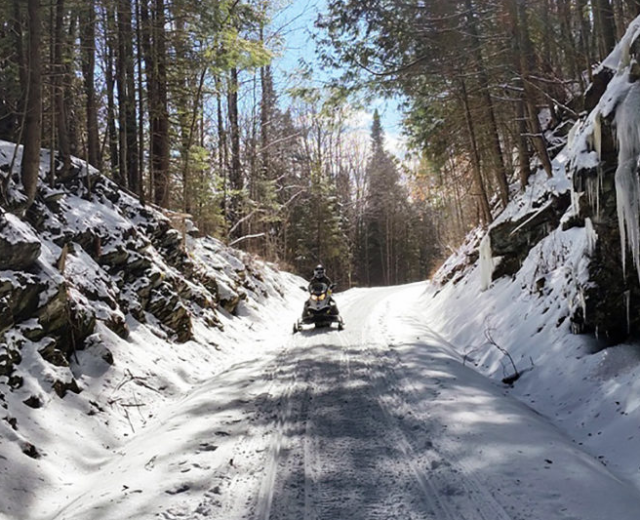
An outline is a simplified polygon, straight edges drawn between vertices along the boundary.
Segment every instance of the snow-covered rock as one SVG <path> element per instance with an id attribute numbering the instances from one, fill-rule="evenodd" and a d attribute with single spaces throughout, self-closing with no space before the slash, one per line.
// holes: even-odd
<path id="1" fill-rule="evenodd" d="M 10 180 L 7 209 L 0 209 L 0 413 L 0 472 L 0 488 L 7 490 L 12 468 L 27 465 L 26 474 L 40 475 L 73 458 L 73 433 L 59 431 L 62 420 L 64 430 L 95 431 L 96 439 L 83 448 L 100 451 L 117 444 L 130 428 L 143 427 L 128 414 L 131 399 L 143 399 L 150 413 L 184 389 L 222 370 L 229 361 L 248 354 L 234 353 L 243 332 L 271 319 L 286 308 L 283 292 L 301 284 L 297 279 L 208 237 L 196 238 L 195 226 L 173 227 L 174 215 L 140 202 L 83 162 L 74 159 L 69 175 L 51 188 L 48 181 L 49 152 L 43 150 L 37 200 L 22 219 L 11 213 L 23 201 L 17 174 Z M 14 145 L 0 141 L 0 166 L 5 172 L 13 155 Z M 10 503 L 31 492 L 25 486 L 0 505 L 0 518 L 9 513 Z M 54 442 L 46 432 L 51 430 L 51 435 L 68 435 L 68 441 Z M 122 387 L 133 381 L 134 393 Z M 259 346 L 261 340 L 256 331 L 253 343 Z"/>
<path id="2" fill-rule="evenodd" d="M 0 270 L 8 269 L 21 270 L 27 269 L 33 265 L 39 257 L 41 248 L 41 243 L 32 230 L 29 225 L 12 214 L 0 209 Z"/>
<path id="3" fill-rule="evenodd" d="M 640 156 L 640 76 L 638 72 L 638 39 L 640 28 L 640 18 L 633 22 L 621 42 L 595 73 L 593 83 L 587 93 L 585 104 L 592 110 L 580 118 L 568 134 L 565 148 L 554 158 L 554 176 L 548 180 L 540 174 L 533 177 L 525 192 L 514 200 L 489 228 L 488 232 L 491 252 L 482 254 L 483 288 L 504 275 L 516 276 L 537 243 L 556 235 L 555 230 L 560 226 L 565 232 L 575 227 L 586 230 L 587 235 L 594 237 L 593 245 L 585 259 L 586 268 L 579 281 L 574 277 L 566 293 L 579 292 L 580 305 L 568 299 L 567 304 L 571 311 L 570 319 L 576 331 L 589 332 L 612 344 L 640 334 L 640 187 L 638 164 Z M 537 260 L 542 264 L 554 264 L 558 259 L 542 257 Z"/>

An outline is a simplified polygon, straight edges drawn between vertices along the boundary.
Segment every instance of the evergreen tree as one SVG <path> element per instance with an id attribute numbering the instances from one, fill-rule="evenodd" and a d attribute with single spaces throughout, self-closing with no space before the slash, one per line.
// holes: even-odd
<path id="1" fill-rule="evenodd" d="M 25 111 L 23 160 L 21 170 L 21 177 L 27 197 L 27 207 L 33 203 L 36 193 L 40 162 L 42 97 L 41 34 L 42 29 L 41 22 L 41 9 L 39 0 L 28 0 L 27 10 L 28 14 L 28 77 Z"/>
<path id="2" fill-rule="evenodd" d="M 367 206 L 365 217 L 366 225 L 366 244 L 368 263 L 368 285 L 389 285 L 397 282 L 397 276 L 395 267 L 398 249 L 397 245 L 398 235 L 396 234 L 401 216 L 399 209 L 404 202 L 399 184 L 399 176 L 397 167 L 393 160 L 384 148 L 384 135 L 379 114 L 377 109 L 374 113 L 371 134 L 371 154 L 367 168 L 368 183 Z"/>

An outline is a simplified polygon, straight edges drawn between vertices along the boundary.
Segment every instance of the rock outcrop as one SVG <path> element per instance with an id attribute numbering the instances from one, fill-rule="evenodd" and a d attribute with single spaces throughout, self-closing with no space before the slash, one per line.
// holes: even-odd
<path id="1" fill-rule="evenodd" d="M 637 228 L 639 218 L 637 185 L 639 176 L 640 138 L 637 105 L 640 98 L 640 25 L 633 23 L 621 42 L 595 73 L 593 83 L 585 95 L 585 106 L 589 112 L 582 115 L 569 134 L 565 156 L 567 174 L 572 183 L 571 190 L 561 193 L 550 191 L 540 197 L 532 197 L 531 210 L 514 218 L 499 218 L 489 231 L 492 256 L 500 258 L 493 270 L 492 279 L 516 273 L 532 246 L 560 224 L 564 231 L 577 227 L 585 229 L 588 242 L 593 243 L 585 254 L 588 272 L 586 276 L 572 274 L 567 277 L 567 294 L 573 294 L 574 301 L 567 302 L 574 331 L 592 333 L 606 344 L 615 344 L 640 334 L 640 269 Z M 541 259 L 542 262 L 554 262 L 558 259 Z M 626 237 L 621 237 L 621 230 L 625 231 Z"/>
<path id="2" fill-rule="evenodd" d="M 500 259 L 493 272 L 492 279 L 496 279 L 502 276 L 515 274 L 519 269 L 532 248 L 558 226 L 571 201 L 570 193 L 566 191 L 561 193 L 546 193 L 544 197 L 535 201 L 528 211 L 514 219 L 506 219 L 498 222 L 489 229 L 492 253 Z"/>
<path id="3" fill-rule="evenodd" d="M 30 227 L 15 216 L 2 210 L 0 214 L 0 270 L 24 270 L 28 269 L 36 263 L 41 251 L 41 245 L 40 241 L 31 230 Z"/>
<path id="4" fill-rule="evenodd" d="M 128 337 L 130 320 L 152 324 L 150 330 L 179 344 L 193 339 L 193 319 L 199 318 L 209 327 L 223 328 L 218 313 L 234 314 L 249 292 L 259 293 L 258 273 L 250 272 L 241 253 L 229 250 L 212 238 L 192 238 L 198 231 L 192 224 L 183 227 L 191 234 L 173 228 L 171 216 L 156 208 L 144 205 L 93 169 L 74 159 L 70 172 L 53 187 L 45 182 L 40 183 L 36 200 L 23 220 L 10 212 L 12 204 L 0 209 L 0 372 L 14 389 L 21 385 L 20 377 L 14 377 L 15 367 L 22 362 L 21 350 L 27 345 L 34 345 L 40 356 L 53 366 L 68 369 L 74 354 L 90 343 L 95 347 L 97 326 L 101 324 L 123 338 Z M 68 376 L 52 382 L 52 390 L 62 397 L 68 391 L 81 391 L 69 371 Z M 21 201 L 17 179 L 9 179 L 9 200 Z M 112 354 L 104 349 L 103 358 L 114 362 Z M 48 172 L 41 172 L 42 182 L 48 177 Z"/>
<path id="5" fill-rule="evenodd" d="M 573 188 L 579 196 L 574 224 L 582 226 L 587 218 L 591 220 L 597 237 L 589 268 L 590 283 L 583 288 L 584 308 L 580 315 L 574 318 L 581 331 L 594 333 L 600 338 L 612 344 L 622 341 L 630 335 L 640 334 L 640 286 L 638 282 L 638 275 L 632 267 L 623 270 L 622 248 L 618 216 L 615 174 L 618 164 L 618 150 L 616 144 L 615 109 L 602 114 L 603 108 L 596 103 L 594 125 L 584 122 L 585 130 L 592 131 L 594 136 L 590 141 L 592 153 L 597 153 L 598 161 L 595 166 L 587 162 L 576 161 L 572 172 Z M 614 76 L 613 71 L 603 68 L 598 75 L 598 92 L 603 96 L 607 95 L 606 85 Z"/>
<path id="6" fill-rule="evenodd" d="M 557 164 L 559 179 L 570 179 L 570 184 L 560 190 L 554 185 L 555 179 L 539 179 L 535 182 L 544 189 L 530 186 L 520 200 L 519 209 L 514 203 L 490 226 L 481 258 L 488 257 L 481 272 L 490 274 L 491 281 L 483 274 L 482 287 L 503 276 L 516 274 L 533 248 L 555 230 L 583 229 L 588 244 L 579 267 L 587 266 L 586 272 L 577 273 L 575 265 L 567 265 L 566 288 L 567 305 L 574 332 L 592 333 L 607 344 L 615 344 L 640 334 L 640 252 L 634 251 L 640 242 L 639 205 L 640 188 L 636 188 L 640 174 L 638 163 L 640 156 L 638 105 L 640 98 L 640 24 L 634 22 L 621 42 L 595 73 L 593 83 L 585 94 L 584 105 L 588 111 L 581 116 L 567 136 L 555 144 L 566 146 Z M 571 254 L 548 247 L 546 251 L 553 252 L 554 258 L 540 258 L 539 262 L 555 268 L 558 262 L 569 261 Z M 532 284 L 545 286 L 543 277 Z M 621 236 L 621 229 L 625 230 L 626 238 Z"/>

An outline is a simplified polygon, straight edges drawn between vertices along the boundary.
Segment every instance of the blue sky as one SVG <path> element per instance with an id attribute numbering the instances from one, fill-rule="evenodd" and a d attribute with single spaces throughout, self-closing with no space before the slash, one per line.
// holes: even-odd
<path id="1" fill-rule="evenodd" d="M 315 45 L 311 35 L 315 30 L 314 23 L 318 16 L 325 6 L 325 0 L 289 0 L 286 4 L 273 18 L 273 27 L 277 29 L 283 40 L 283 48 L 281 54 L 274 61 L 273 67 L 278 90 L 282 91 L 293 86 L 295 81 L 295 75 L 291 76 L 299 67 L 299 63 L 302 58 L 312 65 L 314 83 L 319 86 L 325 84 L 336 73 L 322 68 L 316 58 Z M 384 129 L 387 136 L 387 142 L 391 151 L 398 152 L 398 142 L 401 136 L 400 120 L 401 116 L 395 100 L 378 99 L 371 104 L 371 113 L 375 108 L 379 110 Z M 362 124 L 370 125 L 372 114 L 361 114 Z"/>

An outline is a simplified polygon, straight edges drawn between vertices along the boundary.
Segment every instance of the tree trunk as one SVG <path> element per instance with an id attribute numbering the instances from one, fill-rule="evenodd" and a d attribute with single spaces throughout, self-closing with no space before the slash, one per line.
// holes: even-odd
<path id="1" fill-rule="evenodd" d="M 522 78 L 524 95 L 529 127 L 532 141 L 548 177 L 553 177 L 553 171 L 539 119 L 538 118 L 538 110 L 536 104 L 536 93 L 531 81 L 530 64 L 534 62 L 534 53 L 528 30 L 528 24 L 526 7 L 525 3 L 514 0 L 517 4 L 517 10 L 512 13 L 516 15 L 514 22 L 515 32 L 520 36 L 520 73 Z"/>
<path id="2" fill-rule="evenodd" d="M 521 189 L 523 192 L 528 184 L 529 177 L 531 176 L 529 147 L 525 136 L 527 129 L 525 111 L 525 103 L 522 95 L 517 102 L 516 114 L 517 120 L 517 142 L 519 169 L 519 174 Z"/>
<path id="3" fill-rule="evenodd" d="M 40 55 L 41 51 L 41 19 L 40 0 L 28 0 L 27 8 L 28 12 L 29 45 L 28 52 L 28 75 L 24 129 L 24 139 L 23 158 L 21 168 L 21 177 L 27 199 L 26 205 L 27 209 L 35 199 L 37 188 L 40 160 L 41 135 L 42 95 L 42 68 Z"/>
<path id="4" fill-rule="evenodd" d="M 117 74 L 119 109 L 120 141 L 120 176 L 121 182 L 137 195 L 140 190 L 140 184 L 138 168 L 138 139 L 136 121 L 135 77 L 134 72 L 132 17 L 130 0 L 118 0 L 117 9 L 118 45 Z"/>
<path id="5" fill-rule="evenodd" d="M 266 65 L 260 69 L 261 91 L 260 122 L 261 144 L 261 177 L 266 180 L 270 178 L 270 135 L 272 127 L 272 120 L 274 109 L 274 95 L 272 71 L 270 65 Z M 263 28 L 261 28 L 261 40 L 264 40 Z"/>
<path id="6" fill-rule="evenodd" d="M 483 109 L 485 113 L 485 118 L 488 125 L 489 151 L 492 164 L 497 183 L 501 201 L 506 208 L 509 200 L 509 189 L 505 164 L 500 144 L 500 139 L 493 101 L 492 101 L 489 88 L 489 80 L 484 63 L 481 50 L 481 42 L 476 24 L 473 6 L 470 0 L 465 0 L 465 4 L 467 12 L 467 28 L 472 40 L 473 56 L 475 63 L 476 71 L 483 101 Z"/>
<path id="7" fill-rule="evenodd" d="M 71 162 L 71 154 L 69 134 L 67 119 L 67 105 L 65 97 L 66 89 L 66 83 L 69 79 L 66 73 L 67 68 L 65 64 L 64 52 L 66 45 L 64 26 L 65 9 L 64 0 L 57 0 L 56 7 L 54 38 L 54 61 L 55 69 L 53 69 L 55 89 L 55 116 L 58 141 L 58 151 L 59 157 L 62 161 L 62 167 L 59 173 L 60 177 L 65 177 L 70 170 Z"/>
<path id="8" fill-rule="evenodd" d="M 570 0 L 561 0 L 559 7 L 560 11 L 560 33 L 567 36 L 568 44 L 568 51 L 566 56 L 569 76 L 578 79 L 582 93 L 585 89 L 584 79 L 582 72 L 585 68 L 583 64 L 586 60 L 580 60 L 573 29 L 572 18 L 572 4 Z M 582 16 L 580 12 L 577 16 Z"/>
<path id="9" fill-rule="evenodd" d="M 126 40 L 127 36 L 124 32 L 123 15 L 123 3 L 128 0 L 116 0 L 117 49 L 116 60 L 116 82 L 118 101 L 118 126 L 119 160 L 118 169 L 116 180 L 123 187 L 127 187 L 128 174 L 127 169 L 129 162 L 128 155 L 126 129 L 127 125 L 126 114 L 127 98 L 126 75 Z"/>
<path id="10" fill-rule="evenodd" d="M 151 153 L 151 159 L 154 175 L 154 202 L 163 207 L 168 207 L 169 201 L 169 175 L 170 157 L 169 124 L 167 89 L 166 41 L 165 28 L 166 21 L 164 0 L 155 0 L 155 6 L 153 20 L 152 48 L 153 76 L 155 82 L 153 106 L 150 99 Z"/>
<path id="11" fill-rule="evenodd" d="M 106 32 L 105 39 L 107 48 L 104 54 L 104 59 L 105 77 L 107 101 L 107 131 L 109 147 L 110 163 L 111 170 L 117 183 L 122 183 L 119 176 L 120 166 L 119 140 L 116 124 L 115 89 L 115 80 L 113 72 L 114 66 L 114 49 L 116 45 L 115 36 L 115 19 L 112 3 L 107 3 L 104 7 L 104 23 Z"/>
<path id="12" fill-rule="evenodd" d="M 137 74 L 138 90 L 138 114 L 139 118 L 138 123 L 138 168 L 139 190 L 138 192 L 141 203 L 145 205 L 145 188 L 143 180 L 144 164 L 144 95 L 143 97 L 144 88 L 142 67 L 143 43 L 142 44 L 143 23 L 141 11 L 140 0 L 135 0 L 136 21 L 137 66 L 138 68 Z"/>
<path id="13" fill-rule="evenodd" d="M 609 0 L 595 0 L 594 10 L 595 18 L 598 29 L 600 57 L 601 61 L 605 59 L 614 47 L 616 42 L 615 37 L 615 20 L 613 8 Z"/>
<path id="14" fill-rule="evenodd" d="M 231 146 L 231 165 L 229 175 L 229 182 L 232 193 L 230 208 L 228 219 L 229 223 L 233 226 L 241 217 L 241 191 L 243 188 L 240 153 L 240 137 L 238 103 L 238 69 L 234 67 L 230 72 L 230 76 L 228 97 L 229 127 Z M 237 226 L 236 230 L 232 237 L 235 238 L 242 236 L 242 226 Z"/>
<path id="15" fill-rule="evenodd" d="M 2 119 L 7 118 L 8 122 L 2 125 L 4 133 L 7 128 L 5 137 L 18 143 L 20 132 L 19 126 L 24 113 L 26 100 L 24 95 L 27 91 L 28 77 L 28 66 L 26 60 L 23 39 L 23 12 L 21 6 L 22 0 L 13 0 L 13 18 L 12 30 L 14 38 L 15 54 L 15 63 L 18 69 L 18 73 L 20 92 L 21 93 L 17 100 L 15 113 L 1 113 Z"/>
<path id="16" fill-rule="evenodd" d="M 16 59 L 16 63 L 18 67 L 20 85 L 24 91 L 26 90 L 28 81 L 28 73 L 23 42 L 23 13 L 21 9 L 22 0 L 13 0 L 13 14 L 14 18 L 13 23 L 13 30 L 15 50 Z"/>
<path id="17" fill-rule="evenodd" d="M 612 0 L 612 8 L 614 16 L 615 26 L 615 37 L 616 41 L 620 40 L 624 36 L 626 29 L 627 24 L 624 17 L 624 13 L 623 9 L 622 0 Z"/>
<path id="18" fill-rule="evenodd" d="M 64 81 L 63 83 L 65 110 L 69 143 L 70 156 L 78 156 L 80 153 L 78 120 L 75 116 L 74 111 L 75 103 L 74 101 L 77 96 L 74 86 L 76 71 L 73 64 L 73 58 L 72 42 L 76 42 L 79 38 L 78 31 L 78 20 L 77 11 L 74 10 L 71 14 L 69 22 L 69 30 L 65 39 L 65 45 L 63 49 L 63 73 Z"/>
<path id="19" fill-rule="evenodd" d="M 460 84 L 466 124 L 469 138 L 469 143 L 472 154 L 472 167 L 473 175 L 476 186 L 484 223 L 488 225 L 492 222 L 492 215 L 481 171 L 480 158 L 477 146 L 475 131 L 469 105 L 468 95 L 465 82 L 461 78 Z"/>
<path id="20" fill-rule="evenodd" d="M 222 85 L 219 77 L 217 74 L 215 80 L 217 95 L 217 122 L 218 144 L 218 164 L 219 172 L 222 177 L 223 184 L 222 188 L 223 194 L 221 202 L 221 207 L 222 215 L 227 216 L 228 212 L 227 199 L 228 199 L 227 172 L 227 147 L 226 134 L 222 106 Z"/>
<path id="21" fill-rule="evenodd" d="M 586 5 L 588 0 L 576 0 L 576 11 L 579 18 L 579 47 L 582 54 L 582 58 L 579 63 L 579 70 L 587 70 L 588 82 L 592 82 L 593 78 L 592 71 L 593 58 L 590 41 L 591 39 L 591 33 L 590 24 L 586 10 Z"/>
<path id="22" fill-rule="evenodd" d="M 541 17 L 543 36 L 541 44 L 542 44 L 542 51 L 541 55 L 542 59 L 542 69 L 546 71 L 551 67 L 552 60 L 551 53 L 551 46 L 555 39 L 552 34 L 552 25 L 549 14 L 549 0 L 543 0 L 542 4 L 542 13 Z"/>
<path id="23" fill-rule="evenodd" d="M 191 183 L 190 167 L 191 149 L 196 133 L 199 111 L 200 113 L 201 101 L 203 95 L 207 69 L 206 65 L 201 72 L 196 92 L 191 115 L 191 119 L 186 130 L 183 139 L 183 148 L 185 152 L 184 158 L 183 169 L 184 195 L 184 211 L 191 214 L 193 202 L 194 189 Z"/>
<path id="24" fill-rule="evenodd" d="M 147 0 L 139 0 L 138 4 L 140 17 L 139 22 L 141 30 L 141 51 L 144 57 L 146 78 L 147 94 L 147 106 L 149 121 L 149 142 L 151 148 L 152 134 L 151 126 L 153 118 L 153 115 L 158 103 L 157 98 L 157 92 L 155 64 L 155 60 L 153 56 L 152 42 L 153 28 L 149 13 Z M 154 163 L 151 157 L 151 151 L 149 148 L 149 179 L 148 190 L 150 198 L 155 199 L 155 178 Z M 141 150 L 144 148 L 141 143 Z"/>
<path id="25" fill-rule="evenodd" d="M 182 205 L 184 213 L 191 213 L 194 193 L 190 168 L 191 150 L 199 106 L 199 100 L 204 84 L 207 67 L 205 66 L 203 72 L 199 76 L 198 88 L 194 99 L 190 98 L 193 88 L 194 70 L 182 64 L 178 67 L 179 75 L 173 82 L 174 86 L 172 97 L 177 110 L 180 132 L 180 153 L 182 161 L 182 170 L 183 198 Z M 176 28 L 174 40 L 174 48 L 177 57 L 184 58 L 188 56 L 188 44 L 185 39 L 185 28 L 184 19 L 179 12 L 173 12 L 174 23 Z"/>
<path id="26" fill-rule="evenodd" d="M 127 151 L 127 182 L 130 190 L 139 196 L 141 192 L 140 174 L 138 160 L 139 153 L 138 146 L 137 119 L 136 109 L 135 62 L 133 47 L 134 36 L 132 26 L 132 21 L 131 0 L 125 0 L 123 15 L 124 35 L 128 36 L 125 42 L 125 66 L 126 84 L 125 113 L 126 129 Z"/>
<path id="27" fill-rule="evenodd" d="M 631 16 L 629 17 L 632 19 L 636 17 L 636 16 L 640 14 L 640 0 L 626 0 L 626 5 L 629 12 Z"/>
<path id="28" fill-rule="evenodd" d="M 510 22 L 512 50 L 512 59 L 515 69 L 519 74 L 516 84 L 519 90 L 519 93 L 515 111 L 516 117 L 516 146 L 518 151 L 519 173 L 520 183 L 522 192 L 527 187 L 528 180 L 531 175 L 530 162 L 530 154 L 526 139 L 527 129 L 526 103 L 520 62 L 522 51 L 523 40 L 518 21 L 518 15 L 516 6 L 514 2 L 510 2 L 508 11 Z M 570 20 L 568 20 L 568 7 L 565 2 L 563 14 L 566 16 L 565 21 L 565 29 L 570 28 Z"/>
<path id="29" fill-rule="evenodd" d="M 86 4 L 81 15 L 81 22 L 82 70 L 84 82 L 84 88 L 86 100 L 87 138 L 87 152 L 88 162 L 97 169 L 101 169 L 101 161 L 99 147 L 99 134 L 97 116 L 97 106 L 94 77 L 95 61 L 95 0 L 85 0 Z"/>

